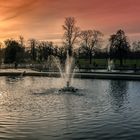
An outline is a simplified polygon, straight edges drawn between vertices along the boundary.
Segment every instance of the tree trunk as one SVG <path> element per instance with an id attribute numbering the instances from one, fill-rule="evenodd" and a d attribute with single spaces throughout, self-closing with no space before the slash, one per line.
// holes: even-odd
<path id="1" fill-rule="evenodd" d="M 123 66 L 123 60 L 124 59 L 120 58 L 120 66 Z"/>
<path id="2" fill-rule="evenodd" d="M 73 47 L 69 46 L 68 51 L 69 56 L 72 56 L 73 52 L 72 48 Z"/>
<path id="3" fill-rule="evenodd" d="M 92 53 L 90 53 L 89 56 L 90 64 L 92 64 Z"/>

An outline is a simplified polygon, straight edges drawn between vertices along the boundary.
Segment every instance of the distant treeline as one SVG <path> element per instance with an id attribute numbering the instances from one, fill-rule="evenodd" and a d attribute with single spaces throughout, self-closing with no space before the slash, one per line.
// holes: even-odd
<path id="1" fill-rule="evenodd" d="M 3 44 L 1 42 L 0 57 L 0 63 L 34 63 L 32 62 L 37 63 L 36 62 L 40 63 L 48 60 L 48 57 L 53 55 L 54 56 L 59 58 L 62 63 L 64 62 L 66 57 L 67 52 L 68 50 L 69 55 L 73 55 L 76 59 L 89 59 L 89 63 L 92 64 L 92 60 L 93 58 L 104 59 L 111 59 L 115 60 L 116 59 L 120 61 L 120 65 L 123 65 L 123 60 L 126 59 L 139 59 L 140 57 L 140 41 L 136 41 L 130 44 L 126 35 L 124 31 L 120 29 L 109 37 L 108 42 L 106 46 L 103 46 L 103 33 L 97 30 L 82 30 L 78 27 L 76 26 L 76 22 L 75 18 L 71 17 L 67 17 L 65 20 L 64 25 L 62 26 L 64 30 L 63 41 L 62 45 L 60 46 L 54 45 L 54 43 L 52 42 L 45 41 L 41 41 L 34 39 L 30 39 L 27 41 L 24 40 L 24 37 L 20 36 L 18 40 L 13 39 L 9 39 L 5 40 Z"/>

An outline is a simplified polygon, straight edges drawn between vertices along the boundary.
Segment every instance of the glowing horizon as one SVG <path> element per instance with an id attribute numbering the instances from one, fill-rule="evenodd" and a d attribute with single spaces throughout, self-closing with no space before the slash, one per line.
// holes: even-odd
<path id="1" fill-rule="evenodd" d="M 20 35 L 24 36 L 26 39 L 33 38 L 40 40 L 45 40 L 57 42 L 61 41 L 62 35 L 63 33 L 62 26 L 66 17 L 71 16 L 75 17 L 77 21 L 77 25 L 82 29 L 97 29 L 104 33 L 106 36 L 115 33 L 119 29 L 123 29 L 126 33 L 132 40 L 136 40 L 140 39 L 140 30 L 139 26 L 140 22 L 139 16 L 140 10 L 139 6 L 140 2 L 139 0 L 117 0 L 119 1 L 111 0 L 83 0 L 81 3 L 81 0 L 24 0 L 26 1 L 20 0 L 0 0 L 0 10 L 1 14 L 0 21 L 0 40 L 4 40 L 8 38 L 16 38 Z"/>

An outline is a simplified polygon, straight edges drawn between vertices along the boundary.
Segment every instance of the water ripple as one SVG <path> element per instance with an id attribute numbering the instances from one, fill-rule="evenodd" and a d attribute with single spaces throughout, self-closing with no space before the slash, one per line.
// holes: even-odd
<path id="1" fill-rule="evenodd" d="M 140 136 L 139 132 L 140 128 L 140 114 L 139 110 L 140 102 L 139 103 L 140 97 L 138 93 L 140 84 L 140 82 L 126 81 L 98 80 L 85 80 L 75 79 L 73 85 L 79 89 L 78 92 L 72 93 L 61 93 L 57 91 L 62 87 L 60 78 L 34 77 L 25 77 L 21 79 L 13 79 L 5 77 L 0 77 L 0 89 L 1 87 L 0 96 L 0 139 L 13 140 L 23 140 L 27 139 L 32 140 L 47 140 L 45 139 L 52 140 L 93 140 L 93 139 L 100 140 L 119 140 L 127 140 L 132 139 L 136 140 Z"/>

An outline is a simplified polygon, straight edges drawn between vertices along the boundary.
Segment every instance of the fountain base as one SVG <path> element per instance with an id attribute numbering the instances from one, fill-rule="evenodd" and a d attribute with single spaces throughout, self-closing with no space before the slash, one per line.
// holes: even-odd
<path id="1" fill-rule="evenodd" d="M 71 87 L 64 87 L 59 90 L 59 91 L 66 92 L 76 92 L 78 89 L 75 88 L 70 86 Z"/>

